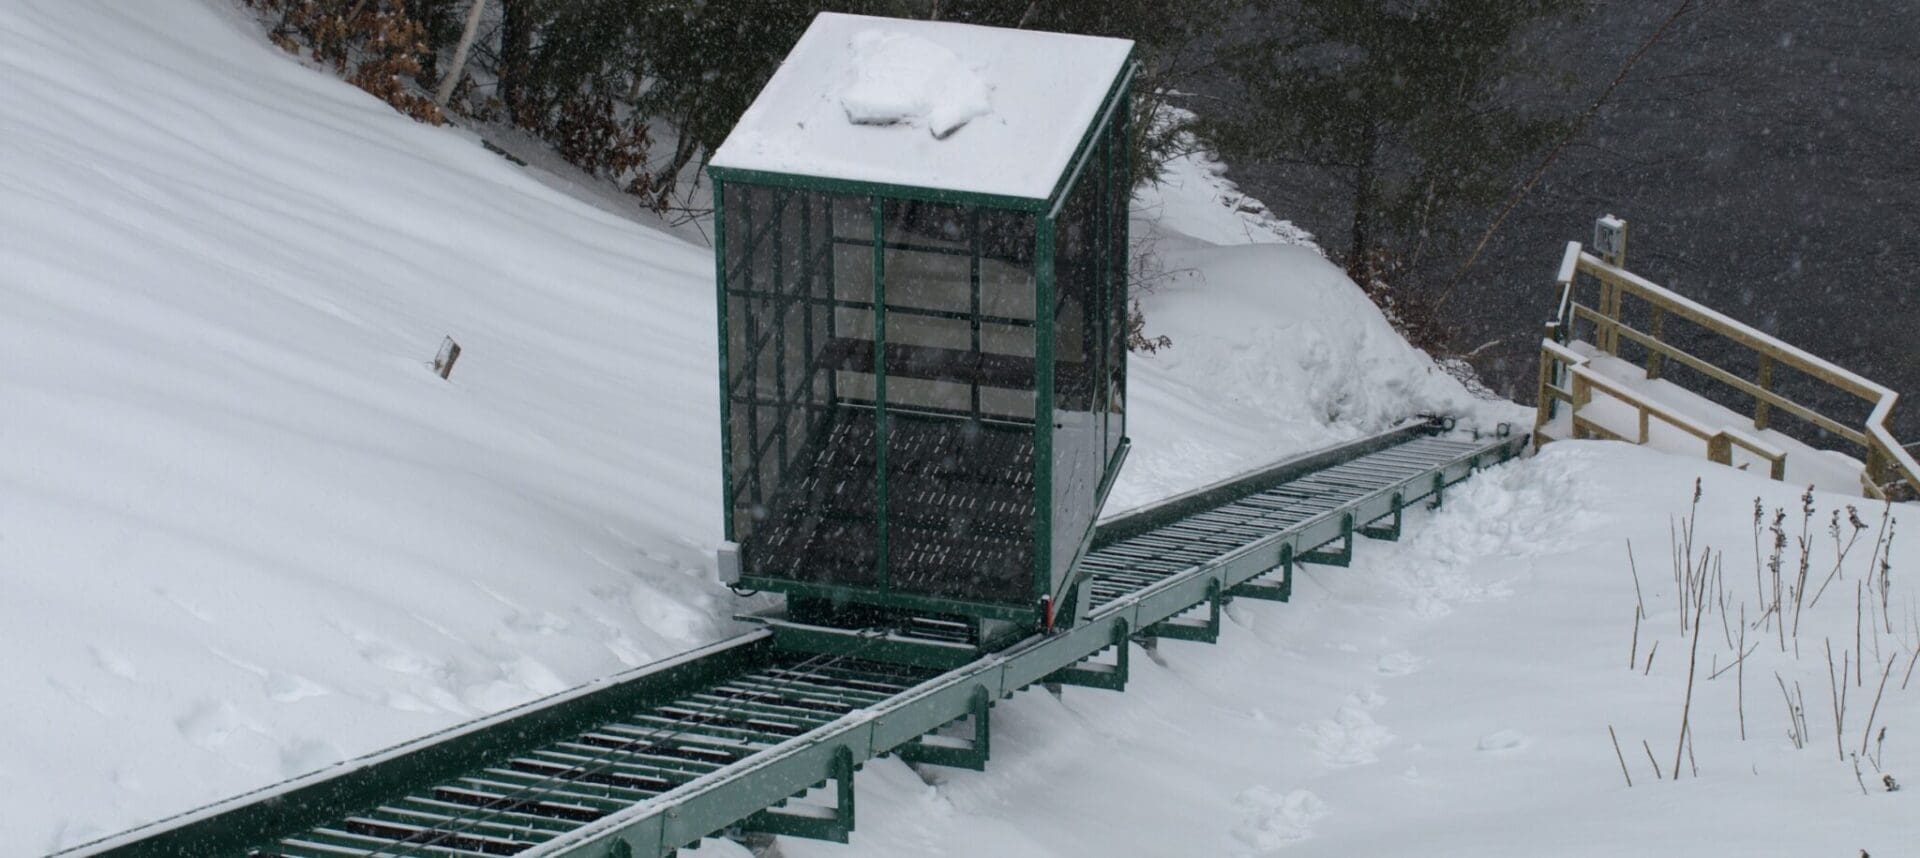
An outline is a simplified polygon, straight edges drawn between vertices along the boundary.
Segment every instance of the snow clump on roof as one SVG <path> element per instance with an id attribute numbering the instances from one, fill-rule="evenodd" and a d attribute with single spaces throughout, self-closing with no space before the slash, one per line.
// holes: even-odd
<path id="1" fill-rule="evenodd" d="M 863 125 L 923 124 L 936 139 L 944 139 L 972 119 L 991 113 L 989 84 L 950 49 L 917 35 L 866 29 L 851 38 L 852 60 L 840 100 L 851 123 Z"/>

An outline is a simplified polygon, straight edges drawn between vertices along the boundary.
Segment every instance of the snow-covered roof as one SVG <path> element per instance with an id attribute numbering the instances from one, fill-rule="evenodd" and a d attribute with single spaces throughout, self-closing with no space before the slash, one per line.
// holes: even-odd
<path id="1" fill-rule="evenodd" d="M 818 15 L 711 160 L 711 166 L 1034 199 L 1047 199 L 1128 60 L 1133 44 L 1126 40 L 947 23 L 824 13 Z"/>

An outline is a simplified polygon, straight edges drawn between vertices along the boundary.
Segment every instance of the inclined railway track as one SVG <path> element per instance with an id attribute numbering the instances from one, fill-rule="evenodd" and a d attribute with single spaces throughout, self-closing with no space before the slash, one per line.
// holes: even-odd
<path id="1" fill-rule="evenodd" d="M 991 703 L 1040 682 L 1121 690 L 1127 678 L 1127 640 L 1144 636 L 1212 642 L 1219 632 L 1221 604 L 1234 597 L 1287 600 L 1295 563 L 1347 564 L 1355 535 L 1397 537 L 1402 510 L 1523 449 L 1524 437 L 1447 437 L 1428 424 L 1412 425 L 1265 468 L 1102 523 L 1083 562 L 1091 611 L 1072 628 L 1036 637 L 945 672 L 864 658 L 861 643 L 827 655 L 781 651 L 768 631 L 757 631 L 263 790 L 67 851 L 67 855 L 334 858 L 342 856 L 662 856 L 728 830 L 750 830 L 845 841 L 853 826 L 853 771 L 868 759 L 890 753 L 921 762 L 980 768 L 987 762 Z M 874 629 L 874 642 L 899 630 Z M 938 624 L 914 633 L 938 637 Z"/>

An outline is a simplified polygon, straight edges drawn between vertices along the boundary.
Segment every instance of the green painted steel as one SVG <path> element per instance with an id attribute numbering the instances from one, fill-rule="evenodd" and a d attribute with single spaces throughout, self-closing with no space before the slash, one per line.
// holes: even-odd
<path id="1" fill-rule="evenodd" d="M 1035 356 L 1037 371 L 1035 379 L 1034 468 L 1034 591 L 1036 599 L 1050 593 L 1052 553 L 1053 462 L 1054 354 L 1055 303 L 1054 299 L 1055 221 L 1051 216 L 1037 219 L 1037 228 L 1034 271 L 1036 288 L 1035 317 Z"/>
<path id="2" fill-rule="evenodd" d="M 1043 682 L 1052 685 L 1071 685 L 1118 692 L 1123 691 L 1129 677 L 1130 665 L 1129 647 L 1131 627 L 1124 619 L 1111 624 L 1110 640 L 1112 649 L 1116 652 L 1114 663 L 1109 664 L 1095 662 L 1091 660 L 1105 650 L 1097 651 L 1074 665 L 1060 669 L 1049 675 Z"/>
<path id="3" fill-rule="evenodd" d="M 973 205 L 1034 213 L 1044 212 L 1050 200 L 1011 196 L 976 193 L 902 185 L 847 180 L 792 174 L 708 166 L 707 171 L 715 180 L 859 196 L 870 196 L 960 205 Z"/>
<path id="4" fill-rule="evenodd" d="M 874 196 L 869 203 L 873 246 L 871 250 L 874 340 L 873 346 L 874 406 L 876 458 L 875 476 L 876 518 L 875 528 L 877 547 L 875 563 L 879 595 L 886 595 L 891 591 L 889 541 L 888 491 L 892 481 L 889 471 L 889 449 L 886 347 L 888 341 L 886 331 L 887 311 L 885 269 L 885 214 L 883 197 Z"/>
<path id="5" fill-rule="evenodd" d="M 742 546 L 740 587 L 792 595 L 824 595 L 850 602 L 903 611 L 944 610 L 983 621 L 1012 620 L 1037 630 L 1051 617 L 1057 622 L 1073 622 L 1078 603 L 1073 558 L 1086 551 L 1096 530 L 1093 519 L 1127 450 L 1123 439 L 1116 444 L 1105 430 L 1108 420 L 1119 420 L 1123 435 L 1124 413 L 1102 405 L 1108 396 L 1124 396 L 1124 372 L 1116 386 L 1107 358 L 1124 363 L 1124 349 L 1115 354 L 1107 327 L 1116 313 L 1099 312 L 1098 340 L 1085 346 L 1100 357 L 1090 361 L 1101 385 L 1093 406 L 1102 410 L 1098 443 L 1106 445 L 1106 472 L 1093 482 L 1098 496 L 1089 503 L 1076 496 L 1071 531 L 1056 532 L 1053 486 L 1057 442 L 1050 414 L 1055 405 L 1055 318 L 1059 280 L 1053 268 L 1063 251 L 1055 245 L 1061 207 L 1089 181 L 1115 182 L 1129 175 L 1124 149 L 1106 145 L 1128 119 L 1130 89 L 1139 67 L 1130 55 L 1109 83 L 1101 106 L 1044 200 L 719 167 L 709 168 L 716 189 L 757 187 L 862 197 L 872 205 L 873 351 L 872 355 L 877 485 L 872 498 L 874 559 L 871 580 L 804 580 L 755 562 L 752 546 Z M 1035 338 L 1033 439 L 1034 491 L 1032 586 L 1016 596 L 1010 591 L 986 605 L 984 593 L 973 599 L 909 594 L 894 565 L 892 549 L 912 546 L 892 516 L 904 515 L 910 498 L 891 491 L 888 379 L 888 313 L 896 311 L 885 304 L 885 255 L 890 248 L 929 251 L 886 239 L 885 205 L 898 199 L 971 206 L 976 224 L 986 209 L 1032 214 L 1035 320 L 989 319 L 980 316 L 980 229 L 972 229 L 969 272 L 971 314 L 907 309 L 900 312 L 972 321 L 972 354 L 981 355 L 980 323 L 1032 325 Z M 748 275 L 740 275 L 745 285 L 727 283 L 726 247 L 749 248 L 770 230 L 777 232 L 781 223 L 777 210 L 769 224 L 747 224 L 728 237 L 723 213 L 749 211 L 717 200 L 716 249 L 721 345 L 723 481 L 727 539 L 736 541 L 759 529 L 736 524 L 742 494 L 750 492 L 759 503 L 780 486 L 762 487 L 762 469 L 755 463 L 737 478 L 732 469 L 745 457 L 758 464 L 769 453 L 753 444 L 779 442 L 779 462 L 788 463 L 786 425 L 767 442 L 749 441 L 744 452 L 733 451 L 736 418 L 746 423 L 745 438 L 758 439 L 758 407 L 731 408 L 732 384 L 740 373 L 732 364 L 753 365 L 751 354 L 728 355 L 728 295 L 736 295 L 751 308 L 756 286 Z M 1125 217 L 1101 209 L 1097 245 L 1088 252 L 1097 258 L 1100 280 L 1087 286 L 1100 292 L 1086 298 L 1103 309 L 1112 298 L 1104 284 L 1116 274 L 1111 259 L 1126 252 Z M 976 380 L 963 413 L 976 420 L 981 417 L 980 382 Z M 1105 205 L 1124 207 L 1128 195 L 1122 190 L 1100 197 Z M 801 303 L 852 306 L 837 296 L 830 299 L 803 298 Z M 932 252 L 959 254 L 956 248 L 933 248 Z M 828 385 L 837 385 L 838 375 L 829 373 Z M 1056 535 L 1063 543 L 1056 552 Z"/>
<path id="6" fill-rule="evenodd" d="M 1410 425 L 1329 451 L 1284 462 L 1102 523 L 1077 573 L 1091 590 L 1091 611 L 1070 628 L 1032 637 L 945 671 L 869 661 L 888 638 L 883 628 L 835 653 L 795 654 L 774 646 L 781 629 L 748 635 L 430 737 L 323 773 L 69 851 L 118 856 L 273 856 L 378 855 L 665 856 L 707 837 L 743 827 L 838 840 L 852 831 L 851 771 L 869 759 L 896 752 L 938 764 L 986 764 L 987 705 L 1039 682 L 1122 689 L 1134 630 L 1212 640 L 1218 633 L 1219 604 L 1227 598 L 1286 587 L 1292 560 L 1351 534 L 1520 451 L 1525 436 L 1467 440 L 1433 436 L 1423 425 Z M 974 717 L 974 743 L 925 739 L 943 726 Z M 816 803 L 805 792 L 832 783 L 832 804 Z M 1198 607 L 1209 611 L 1204 625 L 1178 619 Z M 1117 650 L 1112 665 L 1088 661 L 1106 650 Z"/>
<path id="7" fill-rule="evenodd" d="M 726 273 L 726 231 L 725 182 L 716 175 L 712 184 L 716 296 L 717 306 L 719 394 L 720 398 L 721 470 L 723 509 L 723 532 L 725 540 L 732 541 L 736 538 L 731 504 L 735 496 L 732 475 L 732 446 L 725 435 L 731 426 L 728 312 L 728 290 Z"/>
<path id="8" fill-rule="evenodd" d="M 904 611 L 962 615 L 1020 622 L 1031 627 L 1039 624 L 1040 614 L 1037 606 L 1017 606 L 899 592 L 862 594 L 860 601 L 862 605 L 899 609 Z M 831 599 L 845 599 L 847 592 L 845 588 L 815 583 L 745 575 L 739 584 L 740 588 Z"/>
<path id="9" fill-rule="evenodd" d="M 895 755 L 906 762 L 984 771 L 990 756 L 990 716 L 992 701 L 985 687 L 977 687 L 971 703 L 968 715 L 973 733 L 968 741 L 956 741 L 947 736 L 930 735 L 905 744 L 895 749 Z"/>

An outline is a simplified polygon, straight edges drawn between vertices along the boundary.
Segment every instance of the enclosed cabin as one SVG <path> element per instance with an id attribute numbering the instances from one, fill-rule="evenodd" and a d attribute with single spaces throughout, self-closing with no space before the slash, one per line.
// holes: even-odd
<path id="1" fill-rule="evenodd" d="M 963 632 L 973 643 L 1071 620 L 1077 615 L 1072 570 L 1125 453 L 1130 43 L 1124 40 L 827 13 L 816 18 L 710 162 L 716 206 L 726 529 L 737 563 L 737 588 L 785 593 L 791 619 L 825 625 L 920 620 Z"/>

